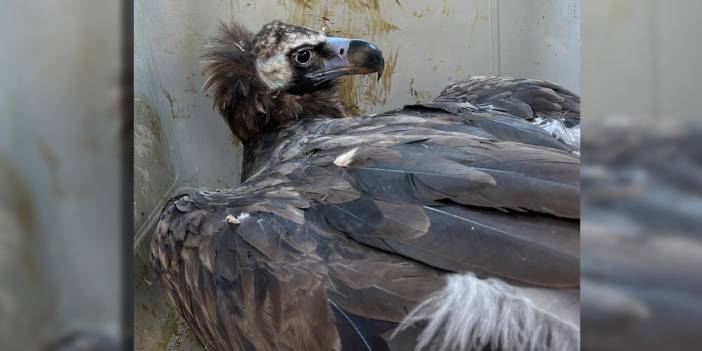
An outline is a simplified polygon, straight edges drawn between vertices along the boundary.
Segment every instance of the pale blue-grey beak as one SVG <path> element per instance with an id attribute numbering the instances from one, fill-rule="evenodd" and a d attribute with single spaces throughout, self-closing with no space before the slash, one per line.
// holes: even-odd
<path id="1" fill-rule="evenodd" d="M 325 42 L 327 49 L 331 51 L 333 56 L 327 60 L 322 68 L 313 73 L 309 74 L 306 78 L 313 80 L 315 85 L 321 84 L 335 79 L 343 75 L 378 73 L 378 80 L 381 77 L 384 69 L 384 59 L 382 55 L 382 51 L 373 44 L 363 40 L 332 37 L 328 37 Z"/>

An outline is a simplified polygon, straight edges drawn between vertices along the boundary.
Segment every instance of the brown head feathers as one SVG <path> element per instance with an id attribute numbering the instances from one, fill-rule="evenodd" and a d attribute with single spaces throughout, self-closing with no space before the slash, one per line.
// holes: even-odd
<path id="1" fill-rule="evenodd" d="M 293 121 L 310 116 L 331 117 L 342 117 L 346 115 L 345 108 L 340 102 L 333 86 L 306 94 L 295 95 L 273 89 L 263 81 L 257 69 L 257 60 L 283 54 L 280 59 L 288 59 L 284 54 L 287 49 L 305 40 L 316 41 L 323 40 L 323 33 L 302 27 L 291 26 L 275 20 L 266 26 L 255 36 L 239 24 L 222 24 L 219 32 L 213 39 L 206 54 L 202 57 L 206 79 L 203 88 L 213 93 L 214 105 L 219 110 L 232 132 L 245 144 L 258 137 L 274 131 L 279 127 Z"/>

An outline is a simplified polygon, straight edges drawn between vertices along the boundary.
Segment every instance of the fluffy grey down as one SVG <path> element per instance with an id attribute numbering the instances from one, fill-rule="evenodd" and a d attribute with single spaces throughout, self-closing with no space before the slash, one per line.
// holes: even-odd
<path id="1" fill-rule="evenodd" d="M 426 327 L 419 336 L 415 350 L 481 350 L 488 345 L 501 350 L 579 350 L 579 295 L 577 290 L 556 290 L 516 287 L 497 279 L 481 279 L 472 274 L 449 275 L 445 288 L 436 293 L 416 307 L 397 328 L 394 335 L 420 321 L 427 321 Z"/>
<path id="2" fill-rule="evenodd" d="M 544 119 L 540 118 L 536 118 L 533 123 L 552 135 L 556 139 L 561 141 L 573 148 L 575 150 L 580 150 L 580 125 L 568 128 L 560 119 L 554 118 L 550 118 Z"/>

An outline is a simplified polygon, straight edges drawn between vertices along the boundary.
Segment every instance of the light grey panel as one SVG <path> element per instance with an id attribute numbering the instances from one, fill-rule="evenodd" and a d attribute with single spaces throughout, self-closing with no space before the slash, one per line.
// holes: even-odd
<path id="1" fill-rule="evenodd" d="M 702 46 L 699 39 L 691 40 L 694 35 L 702 32 L 702 22 L 698 19 L 702 9 L 702 2 L 691 0 L 661 1 L 655 0 L 615 0 L 606 2 L 583 2 L 583 16 L 588 19 L 583 25 L 583 31 L 588 34 L 583 39 L 583 113 L 586 123 L 596 118 L 628 116 L 636 118 L 699 118 L 697 106 L 700 96 L 699 84 L 702 79 Z"/>
<path id="2" fill-rule="evenodd" d="M 547 80 L 563 86 L 575 92 L 580 92 L 580 0 L 547 0 L 541 1 L 499 0 L 499 49 L 499 66 L 501 75 L 535 78 Z"/>

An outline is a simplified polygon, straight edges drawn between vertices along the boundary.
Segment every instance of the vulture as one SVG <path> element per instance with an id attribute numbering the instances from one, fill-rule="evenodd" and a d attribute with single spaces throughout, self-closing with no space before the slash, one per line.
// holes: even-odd
<path id="1" fill-rule="evenodd" d="M 273 21 L 254 35 L 238 24 L 223 25 L 204 56 L 205 86 L 232 133 L 245 145 L 241 186 L 234 189 L 188 193 L 174 198 L 163 208 L 151 244 L 152 262 L 169 300 L 207 350 L 383 350 L 571 350 L 579 348 L 579 153 L 563 136 L 579 123 L 579 97 L 546 81 L 477 76 L 451 85 L 434 101 L 407 106 L 378 115 L 348 116 L 335 91 L 335 80 L 345 75 L 383 73 L 384 61 L 380 48 L 364 40 L 331 37 L 320 31 Z M 557 134 L 540 126 L 544 121 L 564 126 Z"/>

